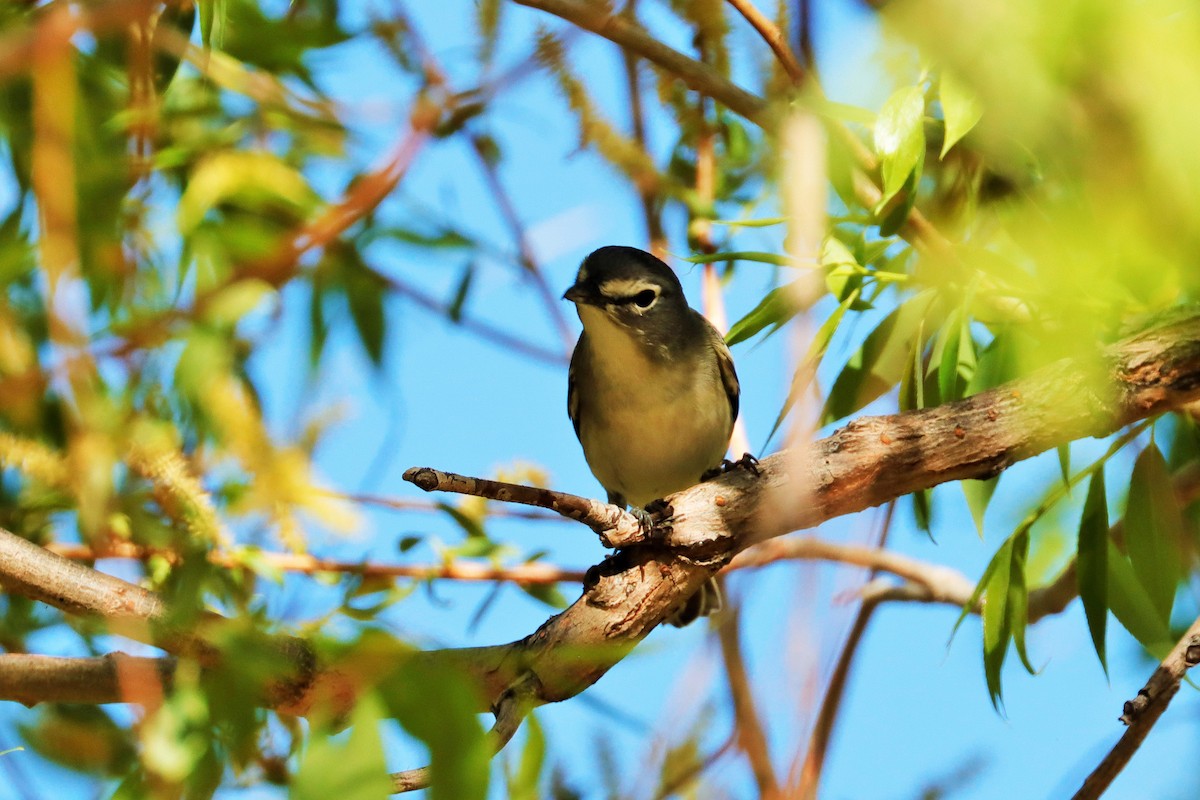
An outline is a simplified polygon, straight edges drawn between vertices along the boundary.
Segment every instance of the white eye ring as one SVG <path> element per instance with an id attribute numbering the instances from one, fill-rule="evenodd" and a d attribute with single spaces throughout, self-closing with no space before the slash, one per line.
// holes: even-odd
<path id="1" fill-rule="evenodd" d="M 649 308 L 654 305 L 658 298 L 658 293 L 652 289 L 645 289 L 632 297 L 632 302 L 639 308 L 644 310 Z"/>

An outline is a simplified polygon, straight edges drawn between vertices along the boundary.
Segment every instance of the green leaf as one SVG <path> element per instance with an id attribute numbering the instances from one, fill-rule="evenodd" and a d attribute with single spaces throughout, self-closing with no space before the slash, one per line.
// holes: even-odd
<path id="1" fill-rule="evenodd" d="M 524 584 L 519 587 L 531 597 L 555 609 L 565 609 L 569 604 L 566 598 L 555 584 Z"/>
<path id="2" fill-rule="evenodd" d="M 450 319 L 456 323 L 461 322 L 463 309 L 475 274 L 475 265 L 473 261 L 467 263 L 453 297 L 446 311 Z"/>
<path id="3" fill-rule="evenodd" d="M 1182 570 L 1180 550 L 1182 539 L 1182 519 L 1165 460 L 1156 445 L 1152 443 L 1138 457 L 1132 474 L 1125 518 L 1126 549 L 1135 574 L 1149 596 L 1162 621 L 1168 624 Z"/>
<path id="4" fill-rule="evenodd" d="M 353 258 L 347 262 L 344 287 L 351 317 L 364 349 L 372 363 L 376 366 L 382 365 L 385 336 L 385 321 L 384 302 L 386 285 L 384 279 L 364 264 Z"/>
<path id="5" fill-rule="evenodd" d="M 507 796 L 510 800 L 538 800 L 542 795 L 538 790 L 546 753 L 546 741 L 544 733 L 535 716 L 531 713 L 523 723 L 526 733 L 524 745 L 516 772 L 509 780 Z"/>
<path id="6" fill-rule="evenodd" d="M 1001 670 L 1006 657 L 1011 631 L 1011 624 L 1008 601 L 1014 541 L 1011 537 L 1002 545 L 993 558 L 993 565 L 988 566 L 990 574 L 985 583 L 983 613 L 983 640 L 985 676 L 990 698 L 994 708 L 1000 710 L 1001 692 Z"/>
<path id="7" fill-rule="evenodd" d="M 768 326 L 772 326 L 772 334 L 796 314 L 795 306 L 791 300 L 792 286 L 787 285 L 770 290 L 755 307 L 731 327 L 726 337 L 727 344 L 733 345 L 751 338 Z"/>
<path id="8" fill-rule="evenodd" d="M 1058 446 L 1056 449 L 1062 480 L 1069 493 L 1070 487 L 1070 442 Z"/>
<path id="9" fill-rule="evenodd" d="M 221 326 L 234 325 L 243 317 L 255 309 L 266 298 L 277 299 L 277 292 L 273 286 L 255 277 L 237 281 L 221 289 L 205 303 L 203 310 L 205 321 Z"/>
<path id="10" fill-rule="evenodd" d="M 735 261 L 748 261 L 764 263 L 779 266 L 795 266 L 795 262 L 788 256 L 775 253 L 756 251 L 736 251 L 729 252 L 697 255 L 680 259 L 687 262 L 701 264 Z"/>
<path id="11" fill-rule="evenodd" d="M 944 72 L 940 79 L 939 97 L 942 107 L 945 128 L 943 144 L 940 157 L 944 158 L 950 148 L 972 129 L 978 122 L 982 115 L 982 106 L 974 92 L 953 73 Z"/>
<path id="12" fill-rule="evenodd" d="M 485 540 L 489 539 L 480 520 L 475 517 L 466 514 L 456 507 L 446 503 L 439 502 L 435 505 L 450 516 L 463 530 L 469 538 L 475 538 Z"/>
<path id="13" fill-rule="evenodd" d="M 883 182 L 883 194 L 879 206 L 886 204 L 905 184 L 914 172 L 919 173 L 925 150 L 924 114 L 925 106 L 924 92 L 918 85 L 897 90 L 884 104 L 875 125 L 874 134 L 875 147 L 880 159 Z"/>
<path id="14" fill-rule="evenodd" d="M 224 202 L 234 202 L 249 208 L 276 206 L 287 208 L 300 215 L 315 207 L 317 197 L 301 173 L 274 155 L 266 152 L 242 151 L 223 151 L 207 157 L 193 171 L 178 204 L 177 221 L 181 232 L 186 234 L 193 232 L 211 209 Z"/>
<path id="15" fill-rule="evenodd" d="M 1076 569 L 1078 588 L 1093 643 L 1102 667 L 1107 675 L 1105 640 L 1108 609 L 1108 547 L 1109 526 L 1103 465 L 1092 476 L 1078 530 Z"/>
<path id="16" fill-rule="evenodd" d="M 1000 476 L 996 476 L 985 480 L 962 480 L 961 484 L 968 507 L 977 528 L 978 535 L 982 539 L 984 535 L 984 525 L 986 510 L 998 484 Z"/>
<path id="17" fill-rule="evenodd" d="M 354 708 L 349 737 L 342 745 L 329 733 L 314 733 L 310 739 L 290 788 L 289 796 L 295 800 L 384 800 L 393 792 L 379 727 L 383 716 L 380 700 L 372 693 L 360 698 Z"/>
<path id="18" fill-rule="evenodd" d="M 776 217 L 772 218 L 751 219 L 739 220 L 712 220 L 710 224 L 740 227 L 766 227 L 783 224 L 789 222 L 790 217 Z"/>
<path id="19" fill-rule="evenodd" d="M 960 320 L 962 316 L 962 309 L 954 309 L 940 331 L 931 358 L 930 369 L 937 369 L 939 395 L 943 403 L 959 398 L 955 396 L 958 381 L 957 362 L 961 329 Z"/>
<path id="20" fill-rule="evenodd" d="M 435 665 L 410 660 L 394 671 L 383 684 L 383 696 L 390 711 L 408 732 L 425 743 L 429 749 L 432 785 L 429 794 L 430 800 L 484 800 L 487 796 L 491 750 L 488 739 L 478 719 L 477 710 L 484 707 L 477 685 L 462 673 L 444 664 Z"/>
<path id="21" fill-rule="evenodd" d="M 1107 555 L 1108 577 L 1107 595 L 1109 606 L 1117 619 L 1157 660 L 1165 657 L 1175 643 L 1168 626 L 1161 617 L 1151 597 L 1139 581 L 1129 561 L 1110 541 Z"/>
<path id="22" fill-rule="evenodd" d="M 1015 538 L 1012 551 L 1007 602 L 1007 608 L 1014 645 L 1023 666 L 1031 674 L 1036 674 L 1037 670 L 1032 666 L 1028 657 L 1025 641 L 1025 633 L 1028 623 L 1028 596 L 1026 574 L 1030 538 L 1026 529 Z"/>
<path id="23" fill-rule="evenodd" d="M 893 311 L 867 336 L 859 350 L 851 357 L 831 388 L 821 418 L 822 425 L 848 416 L 879 397 L 896 385 L 908 365 L 917 334 L 927 316 L 931 317 L 935 296 L 932 291 L 925 291 L 908 300 Z"/>
<path id="24" fill-rule="evenodd" d="M 223 43 L 226 14 L 226 0 L 199 0 L 199 6 L 201 37 L 203 45 L 207 48 L 221 48 Z"/>

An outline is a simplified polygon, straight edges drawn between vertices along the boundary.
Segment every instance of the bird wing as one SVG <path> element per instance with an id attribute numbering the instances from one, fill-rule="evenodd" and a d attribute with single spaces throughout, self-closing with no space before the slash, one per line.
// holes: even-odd
<path id="1" fill-rule="evenodd" d="M 577 437 L 580 438 L 580 428 L 579 409 L 580 403 L 577 384 L 577 375 L 586 369 L 585 360 L 589 357 L 585 345 L 586 332 L 580 334 L 580 336 L 572 355 L 569 368 L 568 379 L 567 411 Z"/>
<path id="2" fill-rule="evenodd" d="M 739 409 L 740 385 L 731 353 L 724 339 L 716 328 L 705 320 L 711 343 L 717 357 L 719 373 L 731 409 L 731 425 L 736 421 Z"/>

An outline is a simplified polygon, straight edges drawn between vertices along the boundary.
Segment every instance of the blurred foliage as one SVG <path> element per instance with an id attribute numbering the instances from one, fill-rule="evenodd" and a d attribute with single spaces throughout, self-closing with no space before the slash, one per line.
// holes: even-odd
<path id="1" fill-rule="evenodd" d="M 650 18 L 718 74 L 751 81 L 777 107 L 817 112 L 828 127 L 829 229 L 817 253 L 795 254 L 781 212 L 780 142 L 661 69 L 632 59 L 628 98 L 607 98 L 614 76 L 582 68 L 570 25 L 511 28 L 505 2 L 476 2 L 474 47 L 447 70 L 398 5 L 374 10 L 354 29 L 336 0 L 278 3 L 225 0 L 156 4 L 57 1 L 0 5 L 0 38 L 31 57 L 0 62 L 0 153 L 7 206 L 0 209 L 0 526 L 36 542 L 81 541 L 101 550 L 125 542 L 150 549 L 143 576 L 186 625 L 212 607 L 232 618 L 214 637 L 230 658 L 208 673 L 183 659 L 175 686 L 138 723 L 91 708 L 46 706 L 20 732 L 30 748 L 51 761 L 119 783 L 113 797 L 208 797 L 224 785 L 289 784 L 296 797 L 380 797 L 389 791 L 380 728 L 395 720 L 428 748 L 441 797 L 485 797 L 493 779 L 512 797 L 580 796 L 553 766 L 552 747 L 531 719 L 519 750 L 489 774 L 489 747 L 466 679 L 405 664 L 406 646 L 381 633 L 383 617 L 417 586 L 341 575 L 333 607 L 304 631 L 360 682 L 361 698 L 348 719 L 316 720 L 310 729 L 257 707 L 258 693 L 278 667 L 264 641 L 278 626 L 266 610 L 272 582 L 283 580 L 261 546 L 306 550 L 313 532 L 353 530 L 359 514 L 319 485 L 311 467 L 321 425 L 289 439 L 270 418 L 249 365 L 287 312 L 308 318 L 308 360 L 299 377 L 317 376 L 335 335 L 352 337 L 368 370 L 388 369 L 397 300 L 491 336 L 474 314 L 488 271 L 505 270 L 546 291 L 522 241 L 497 246 L 447 207 L 379 208 L 366 191 L 390 175 L 359 165 L 350 112 L 324 88 L 338 47 L 361 44 L 408 82 L 409 143 L 461 144 L 483 170 L 500 170 L 513 143 L 496 135 L 492 101 L 535 77 L 558 91 L 562 121 L 642 197 L 646 228 L 692 246 L 727 279 L 771 273 L 775 285 L 729 332 L 731 344 L 757 341 L 806 314 L 815 333 L 796 375 L 818 375 L 824 425 L 873 409 L 921 409 L 965 397 L 1066 357 L 1095 362 L 1101 344 L 1196 309 L 1200 279 L 1200 118 L 1192 112 L 1200 67 L 1200 9 L 1176 0 L 1020 1 L 985 7 L 934 0 L 895 0 L 880 12 L 889 57 L 872 79 L 886 88 L 875 109 L 854 108 L 787 85 L 762 42 L 741 35 L 724 3 L 657 3 Z M 1068 447 L 1059 451 L 1062 479 L 1026 501 L 979 581 L 985 674 L 992 702 L 1001 704 L 1001 671 L 1011 647 L 1032 672 L 1025 642 L 1031 574 L 1071 518 L 1077 575 L 1088 627 L 1103 669 L 1109 612 L 1155 656 L 1175 638 L 1180 587 L 1196 577 L 1197 516 L 1172 488 L 1200 456 L 1194 420 L 1184 410 L 1120 433 L 1100 458 L 1073 472 Z M 7 594 L 0 598 L 0 648 L 23 653 L 48 631 L 68 635 L 80 654 L 105 650 L 96 627 Z M 486 503 L 470 501 L 440 509 L 463 533 L 440 557 L 519 565 L 546 556 L 491 537 Z M 383 245 L 405 246 L 455 276 L 444 296 L 424 292 L 381 262 Z M 658 784 L 666 787 L 704 762 L 704 730 L 683 731 L 660 758 Z M 961 487 L 981 535 L 988 530 L 988 502 L 1008 476 Z M 948 494 L 920 492 L 910 504 L 918 526 L 940 536 L 937 510 Z M 919 210 L 948 244 L 934 247 L 908 223 Z M 780 429 L 808 387 L 796 380 L 774 423 Z M 557 587 L 525 588 L 550 608 L 567 602 Z M 217 548 L 234 553 L 240 569 L 216 568 L 208 557 Z M 868 204 L 855 188 L 865 168 L 880 194 Z M 516 339 L 533 356 L 559 364 L 561 352 Z M 542 484 L 546 476 L 523 466 L 511 477 Z M 805 294 L 814 270 L 821 277 L 819 299 Z M 423 539 L 401 539 L 402 555 Z"/>

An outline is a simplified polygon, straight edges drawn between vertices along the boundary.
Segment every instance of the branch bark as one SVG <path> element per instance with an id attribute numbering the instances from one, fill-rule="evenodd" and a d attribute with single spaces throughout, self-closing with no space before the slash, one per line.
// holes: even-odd
<path id="1" fill-rule="evenodd" d="M 1179 689 L 1181 682 L 1188 670 L 1200 663 L 1200 618 L 1197 618 L 1133 700 L 1126 701 L 1120 720 L 1129 726 L 1118 742 L 1089 776 L 1072 800 L 1093 800 L 1100 797 L 1130 760 Z"/>
<path id="2" fill-rule="evenodd" d="M 433 470 L 410 471 L 424 489 L 442 488 L 541 505 L 598 526 L 613 525 L 603 536 L 611 545 L 625 547 L 588 572 L 584 593 L 572 606 L 523 639 L 504 645 L 425 652 L 412 656 L 441 668 L 464 670 L 478 680 L 489 707 L 519 685 L 529 705 L 567 700 L 595 682 L 738 552 L 764 540 L 951 480 L 987 477 L 1020 460 L 1076 438 L 1106 435 L 1129 423 L 1173 409 L 1200 398 L 1200 320 L 1200 315 L 1137 334 L 1107 349 L 1094 362 L 1058 362 L 1025 378 L 952 404 L 900 414 L 858 419 L 813 445 L 806 459 L 784 452 L 763 460 L 759 478 L 739 470 L 670 497 L 670 523 L 647 534 L 628 515 L 600 502 L 574 506 L 560 493 L 455 476 Z M 198 632 L 170 628 L 163 601 L 148 591 L 56 556 L 10 533 L 0 536 L 0 580 L 6 588 L 74 613 L 105 615 L 126 635 L 202 659 L 214 653 Z M 284 637 L 299 676 L 282 681 L 275 699 L 291 713 L 303 713 L 337 675 L 324 676 L 301 643 Z M 144 628 L 162 625 L 163 634 L 149 637 Z M 787 502 L 797 496 L 810 499 L 804 504 Z M 906 565 L 891 559 L 898 573 Z"/>

